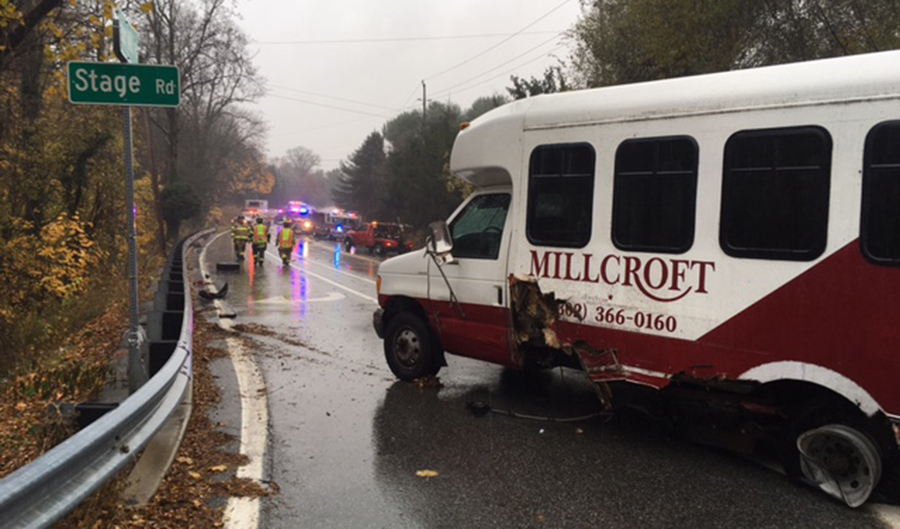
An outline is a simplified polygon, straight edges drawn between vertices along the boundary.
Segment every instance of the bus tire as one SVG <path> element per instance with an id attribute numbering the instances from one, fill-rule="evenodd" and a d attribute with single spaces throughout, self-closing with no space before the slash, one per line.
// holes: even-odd
<path id="1" fill-rule="evenodd" d="M 851 507 L 858 507 L 866 501 L 878 485 L 883 471 L 884 460 L 883 451 L 862 417 L 827 399 L 823 401 L 810 402 L 790 410 L 787 424 L 783 431 L 779 455 L 786 474 L 794 480 L 807 482 Z"/>
<path id="2" fill-rule="evenodd" d="M 437 349 L 437 343 L 425 322 L 417 316 L 409 312 L 401 312 L 390 319 L 385 331 L 384 346 L 385 356 L 389 367 L 396 377 L 405 381 L 412 381 L 416 379 L 437 374 L 441 366 L 440 355 Z"/>

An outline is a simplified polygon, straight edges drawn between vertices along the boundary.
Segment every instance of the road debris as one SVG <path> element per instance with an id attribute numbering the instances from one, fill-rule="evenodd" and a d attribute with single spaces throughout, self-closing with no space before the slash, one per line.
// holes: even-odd
<path id="1" fill-rule="evenodd" d="M 439 377 L 432 375 L 415 379 L 415 384 L 418 389 L 431 388 L 442 388 L 443 384 Z"/>
<path id="2" fill-rule="evenodd" d="M 432 470 L 419 470 L 416 472 L 416 476 L 427 479 L 439 476 L 439 472 Z"/>

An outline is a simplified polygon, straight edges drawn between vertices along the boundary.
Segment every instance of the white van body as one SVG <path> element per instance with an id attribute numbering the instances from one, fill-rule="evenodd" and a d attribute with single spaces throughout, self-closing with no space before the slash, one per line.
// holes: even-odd
<path id="1" fill-rule="evenodd" d="M 785 418 L 812 401 L 835 403 L 825 423 L 846 423 L 852 407 L 884 461 L 893 458 L 900 440 L 900 310 L 900 238 L 891 234 L 900 229 L 900 190 L 900 122 L 900 51 L 541 96 L 516 101 L 481 116 L 457 135 L 449 170 L 477 188 L 447 221 L 453 231 L 460 215 L 486 195 L 510 195 L 494 259 L 454 257 L 446 265 L 423 257 L 423 250 L 384 262 L 379 269 L 380 312 L 375 317 L 389 362 L 406 335 L 389 324 L 396 314 L 412 314 L 422 320 L 431 340 L 415 350 L 431 354 L 425 346 L 509 366 L 528 366 L 528 354 L 559 350 L 559 364 L 578 366 L 599 383 L 617 381 L 663 390 L 674 387 L 739 396 L 736 406 Z M 510 284 L 529 282 L 561 301 L 558 320 L 547 319 L 544 345 L 524 339 Z M 649 196 L 678 219 L 678 227 L 662 226 L 676 244 L 654 251 L 658 236 L 640 222 L 653 216 L 643 200 Z M 553 216 L 565 186 L 588 191 L 567 198 L 575 216 L 589 211 L 590 226 L 572 223 L 558 234 L 534 219 L 547 218 L 565 228 L 567 219 Z M 555 167 L 557 156 L 579 166 L 592 155 L 590 172 L 561 173 L 554 182 L 543 167 Z M 766 211 L 769 194 L 775 204 L 793 204 L 789 211 Z M 678 189 L 676 200 L 651 188 L 658 184 Z M 664 164 L 673 160 L 678 183 L 670 179 Z M 787 233 L 775 229 L 787 219 Z M 653 163 L 639 153 L 655 153 Z"/>

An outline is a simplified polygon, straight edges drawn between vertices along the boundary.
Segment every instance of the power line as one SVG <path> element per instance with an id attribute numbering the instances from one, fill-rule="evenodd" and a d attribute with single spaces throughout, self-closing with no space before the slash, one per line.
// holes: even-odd
<path id="1" fill-rule="evenodd" d="M 324 94 L 308 91 L 287 87 L 274 85 L 270 85 L 272 88 L 305 94 L 349 103 L 377 108 L 394 112 L 399 112 L 399 109 L 379 105 L 341 98 Z"/>
<path id="2" fill-rule="evenodd" d="M 339 122 L 300 129 L 289 132 L 279 134 L 271 135 L 271 137 L 282 137 L 312 131 L 334 127 L 357 122 L 374 117 L 382 118 L 379 116 L 364 116 L 364 117 L 341 121 Z"/>
<path id="3" fill-rule="evenodd" d="M 332 105 L 302 99 L 283 96 L 273 94 L 269 94 L 268 97 L 272 97 L 282 99 L 294 101 L 322 107 L 335 109 L 344 111 L 354 113 L 377 117 L 389 119 L 393 116 L 387 116 L 382 114 L 378 114 Z"/>
<path id="4" fill-rule="evenodd" d="M 560 45 L 543 55 L 541 55 L 518 65 L 510 69 L 476 83 L 464 88 L 455 91 L 455 93 L 459 93 L 481 85 L 485 83 L 513 72 L 526 65 L 549 56 L 558 50 L 563 48 L 565 45 Z"/>
<path id="5" fill-rule="evenodd" d="M 414 88 L 405 99 L 403 104 L 401 106 L 401 112 L 406 110 L 407 104 L 412 98 L 419 90 L 420 86 L 417 84 Z"/>
<path id="6" fill-rule="evenodd" d="M 524 33 L 520 32 L 512 34 L 504 33 L 461 35 L 427 36 L 409 37 L 392 37 L 360 39 L 337 39 L 315 40 L 285 41 L 252 41 L 252 44 L 261 45 L 304 45 L 329 44 L 383 43 L 419 41 L 452 40 L 458 40 L 478 38 L 507 37 L 519 35 L 536 35 L 554 33 L 562 30 L 556 30 L 554 31 L 537 31 Z"/>
<path id="7" fill-rule="evenodd" d="M 499 68 L 502 67 L 519 59 L 555 40 L 555 39 L 563 33 L 560 33 L 549 39 L 544 41 L 520 54 L 515 57 L 495 66 L 492 68 L 466 80 L 453 85 L 441 91 L 436 93 L 434 97 L 437 97 L 450 92 L 455 88 L 469 83 L 474 80 L 494 72 Z M 541 55 L 539 58 L 545 57 L 547 55 Z"/>
<path id="8" fill-rule="evenodd" d="M 517 36 L 521 34 L 527 29 L 536 24 L 571 1 L 572 0 L 564 0 L 564 1 L 517 32 L 512 34 L 506 38 L 497 43 L 476 55 L 454 66 L 435 74 L 425 78 L 427 80 L 435 78 L 458 68 L 484 55 Z"/>

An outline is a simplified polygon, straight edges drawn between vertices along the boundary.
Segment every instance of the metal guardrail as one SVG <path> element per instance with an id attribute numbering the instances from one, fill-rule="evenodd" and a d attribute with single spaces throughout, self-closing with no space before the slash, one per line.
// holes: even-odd
<path id="1" fill-rule="evenodd" d="M 179 404 L 192 377 L 192 343 L 193 321 L 190 281 L 184 281 L 184 250 L 196 240 L 214 230 L 205 230 L 179 243 L 170 255 L 155 300 L 155 310 L 147 320 L 150 328 L 149 357 L 150 380 L 116 407 L 91 424 L 29 464 L 0 481 L 0 527 L 45 527 L 62 518 L 110 479 L 128 463 L 136 460 L 139 453 L 160 429 Z M 174 323 L 180 326 L 173 337 Z"/>

